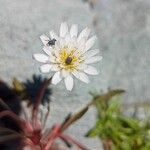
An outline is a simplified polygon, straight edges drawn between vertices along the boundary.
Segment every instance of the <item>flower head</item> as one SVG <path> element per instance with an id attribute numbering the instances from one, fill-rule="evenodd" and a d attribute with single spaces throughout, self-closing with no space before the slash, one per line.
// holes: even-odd
<path id="1" fill-rule="evenodd" d="M 92 75 L 96 75 L 99 73 L 98 72 L 91 64 L 99 61 L 103 58 L 99 55 L 96 55 L 99 53 L 99 49 L 91 49 L 95 42 L 96 38 L 96 36 L 91 36 L 93 37 L 89 38 L 90 30 L 89 28 L 85 28 L 78 36 L 78 26 L 76 25 L 72 25 L 69 31 L 68 26 L 66 22 L 62 23 L 61 23 L 59 36 L 55 34 L 55 32 L 54 31 L 50 31 L 50 38 L 45 35 L 41 35 L 41 40 L 44 44 L 43 51 L 46 53 L 44 54 L 37 53 L 32 56 L 38 61 L 45 64 L 40 67 L 40 71 L 43 73 L 47 73 L 51 71 L 55 72 L 53 77 L 52 79 L 52 83 L 56 85 L 58 83 L 62 80 L 64 79 L 64 80 L 67 90 L 72 90 L 73 86 L 73 76 L 86 83 L 89 83 L 89 79 L 87 75 L 87 74 Z"/>

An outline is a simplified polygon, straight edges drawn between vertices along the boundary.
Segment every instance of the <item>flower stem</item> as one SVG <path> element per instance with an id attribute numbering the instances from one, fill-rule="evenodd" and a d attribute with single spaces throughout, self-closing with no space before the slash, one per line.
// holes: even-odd
<path id="1" fill-rule="evenodd" d="M 61 133 L 60 131 L 61 127 L 60 125 L 56 125 L 52 131 L 52 134 L 51 132 L 48 138 L 48 142 L 45 147 L 44 150 L 48 150 L 51 149 L 52 145 L 55 140 L 55 139 L 59 137 Z"/>

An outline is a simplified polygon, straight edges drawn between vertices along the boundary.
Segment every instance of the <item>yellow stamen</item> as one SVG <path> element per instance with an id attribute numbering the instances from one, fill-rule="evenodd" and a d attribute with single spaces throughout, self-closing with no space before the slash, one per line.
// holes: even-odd
<path id="1" fill-rule="evenodd" d="M 63 49 L 62 47 L 60 54 L 59 53 L 60 63 L 61 65 L 65 70 L 72 71 L 77 69 L 77 66 L 80 62 L 81 64 L 81 56 L 79 55 L 79 51 L 78 54 L 76 54 L 74 53 L 78 51 L 76 48 L 71 49 L 71 51 L 68 47 L 64 47 Z"/>

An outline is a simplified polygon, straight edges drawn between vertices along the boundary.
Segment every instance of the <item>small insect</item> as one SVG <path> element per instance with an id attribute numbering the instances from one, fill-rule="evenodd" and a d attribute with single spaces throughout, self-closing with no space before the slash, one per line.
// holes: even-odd
<path id="1" fill-rule="evenodd" d="M 55 45 L 56 39 L 52 39 L 48 41 L 47 46 L 51 46 Z"/>
<path id="2" fill-rule="evenodd" d="M 71 57 L 67 57 L 67 59 L 65 61 L 66 64 L 69 65 L 70 65 L 73 59 Z"/>

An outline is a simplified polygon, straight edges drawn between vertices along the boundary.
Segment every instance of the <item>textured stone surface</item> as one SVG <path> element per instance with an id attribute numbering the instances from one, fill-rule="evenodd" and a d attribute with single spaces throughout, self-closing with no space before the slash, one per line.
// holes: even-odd
<path id="1" fill-rule="evenodd" d="M 42 45 L 38 37 L 43 33 L 47 33 L 51 29 L 58 30 L 60 23 L 65 20 L 70 24 L 75 23 L 79 24 L 81 30 L 84 26 L 90 26 L 93 31 L 97 33 L 98 39 L 97 45 L 101 50 L 103 57 L 103 61 L 97 67 L 101 73 L 99 76 L 91 77 L 92 82 L 88 85 L 76 81 L 76 85 L 72 93 L 66 91 L 62 83 L 57 86 L 53 86 L 53 92 L 54 90 L 52 108 L 51 107 L 52 116 L 49 122 L 51 126 L 55 122 L 63 120 L 63 117 L 69 112 L 75 112 L 89 101 L 91 97 L 87 94 L 91 90 L 105 90 L 109 87 L 114 88 L 122 88 L 128 91 L 124 98 L 126 102 L 141 101 L 148 101 L 150 96 L 149 92 L 150 86 L 150 49 L 150 0 L 97 0 L 94 9 L 90 9 L 89 4 L 79 0 L 19 0 L 1 0 L 0 4 L 0 77 L 6 81 L 10 81 L 15 76 L 22 80 L 30 78 L 33 73 L 39 74 L 38 67 L 39 66 L 32 58 L 32 54 L 36 52 L 41 52 Z M 100 149 L 100 145 L 98 139 L 89 140 L 82 137 L 86 132 L 94 123 L 94 111 L 92 108 L 84 118 L 69 130 L 77 139 L 80 139 L 89 146 L 91 150 L 96 150 Z"/>

